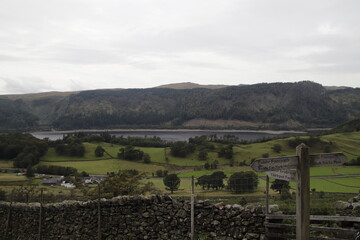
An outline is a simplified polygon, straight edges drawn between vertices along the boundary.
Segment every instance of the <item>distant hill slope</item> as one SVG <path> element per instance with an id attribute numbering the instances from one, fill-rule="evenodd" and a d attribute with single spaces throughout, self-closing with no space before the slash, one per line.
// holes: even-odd
<path id="1" fill-rule="evenodd" d="M 128 127 L 132 128 L 149 127 L 159 128 L 186 127 L 246 128 L 263 129 L 291 129 L 309 127 L 332 127 L 349 120 L 360 116 L 360 89 L 351 88 L 332 90 L 328 90 L 318 84 L 307 81 L 295 83 L 274 83 L 224 87 L 215 89 L 202 88 L 182 89 L 161 88 L 96 90 L 59 94 L 46 94 L 42 96 L 30 95 L 2 96 L 10 104 L 21 103 L 21 113 L 38 119 L 37 126 L 61 129 L 108 128 Z M 8 123 L 13 119 L 15 123 L 20 117 L 26 119 L 18 114 L 13 114 L 11 109 L 0 105 L 0 115 L 6 115 Z M 25 122 L 26 127 L 32 128 L 36 127 L 33 120 Z"/>
<path id="2" fill-rule="evenodd" d="M 356 118 L 356 119 L 351 120 L 342 124 L 338 126 L 331 130 L 334 132 L 349 132 L 360 131 L 360 118 Z"/>
<path id="3" fill-rule="evenodd" d="M 171 84 L 161 85 L 155 88 L 163 88 L 180 89 L 187 89 L 202 88 L 215 89 L 227 87 L 231 86 L 229 85 L 220 85 L 222 84 L 216 85 L 202 85 L 190 82 L 185 82 L 181 83 L 177 83 Z"/>

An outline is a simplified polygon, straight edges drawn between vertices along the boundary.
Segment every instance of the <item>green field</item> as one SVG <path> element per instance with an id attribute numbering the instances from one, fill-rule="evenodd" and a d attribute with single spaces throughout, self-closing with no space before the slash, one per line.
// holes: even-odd
<path id="1" fill-rule="evenodd" d="M 341 178 L 337 177 L 339 178 L 311 178 L 310 181 L 310 189 L 316 189 L 317 192 L 323 191 L 324 192 L 334 192 L 341 193 L 339 192 L 350 193 L 359 193 L 360 187 L 360 177 L 347 177 Z M 291 182 L 290 185 L 293 189 L 296 189 L 296 184 L 293 182 Z"/>
<path id="2" fill-rule="evenodd" d="M 12 173 L 1 173 L 0 176 L 0 182 L 11 182 L 26 181 L 29 179 L 24 176 L 17 176 L 16 174 Z"/>
<path id="3" fill-rule="evenodd" d="M 322 176 L 341 175 L 349 175 L 360 174 L 360 166 L 327 166 L 323 167 L 316 167 L 310 168 L 310 175 L 313 176 Z"/>
<path id="4" fill-rule="evenodd" d="M 109 158 L 109 156 L 104 155 L 104 157 L 96 157 L 94 153 L 95 149 L 96 148 L 98 144 L 87 143 L 83 143 L 85 147 L 85 153 L 84 157 L 77 157 L 69 156 L 57 155 L 54 148 L 49 148 L 46 154 L 42 158 L 41 160 L 50 161 L 69 161 L 90 160 L 97 160 L 107 158 Z"/>
<path id="5" fill-rule="evenodd" d="M 109 172 L 116 172 L 120 170 L 134 169 L 151 174 L 151 173 L 155 172 L 160 169 L 164 169 L 164 167 L 151 164 L 147 164 L 117 159 L 108 159 L 110 160 L 89 161 L 85 161 L 73 162 L 69 161 L 65 162 L 41 162 L 40 165 L 58 165 L 68 167 L 72 167 L 77 168 L 79 172 L 84 171 L 90 174 L 105 174 Z"/>
<path id="6" fill-rule="evenodd" d="M 288 140 L 293 138 L 285 138 L 262 143 L 258 143 L 243 145 L 238 144 L 234 145 L 234 166 L 230 167 L 230 160 L 222 158 L 218 158 L 217 151 L 223 145 L 215 143 L 216 149 L 208 153 L 210 163 L 216 160 L 219 162 L 218 169 L 206 170 L 203 167 L 206 161 L 200 161 L 197 156 L 198 150 L 184 158 L 171 157 L 170 148 L 138 147 L 134 147 L 148 153 L 151 157 L 152 164 L 145 164 L 141 162 L 121 160 L 116 158 L 119 151 L 123 146 L 107 143 L 84 143 L 86 150 L 84 157 L 76 157 L 58 156 L 53 148 L 49 148 L 47 153 L 39 164 L 44 165 L 57 165 L 77 168 L 79 172 L 85 171 L 91 174 L 96 174 L 105 175 L 109 172 L 116 172 L 120 170 L 131 169 L 135 169 L 141 172 L 146 172 L 148 177 L 152 177 L 157 170 L 167 170 L 171 173 L 177 173 L 182 179 L 180 190 L 173 195 L 178 196 L 189 196 L 190 192 L 190 179 L 193 175 L 195 178 L 206 174 L 209 175 L 215 171 L 223 171 L 229 177 L 235 172 L 252 170 L 249 166 L 239 166 L 239 163 L 245 162 L 249 165 L 252 159 L 261 158 L 265 152 L 271 157 L 285 155 L 295 155 L 295 149 L 288 146 Z M 326 176 L 326 179 L 318 178 L 311 178 L 311 188 L 315 188 L 317 192 L 323 191 L 328 192 L 358 193 L 360 188 L 360 182 L 359 177 L 343 178 L 336 178 L 333 176 L 346 175 L 360 175 L 360 166 L 332 166 L 330 167 L 317 167 L 311 168 L 310 172 L 311 176 Z M 331 145 L 331 152 L 343 152 L 347 156 L 349 160 L 360 156 L 360 132 L 336 134 L 321 136 L 321 142 L 316 144 L 310 148 L 310 153 L 319 153 L 324 152 L 325 145 Z M 195 187 L 196 194 L 201 198 L 214 198 L 224 196 L 229 198 L 239 196 L 233 194 L 226 190 L 203 190 L 199 187 Z M 16 185 L 26 183 L 39 184 L 39 179 L 30 182 L 26 177 L 8 173 L 0 173 L 0 182 L 7 183 L 13 183 Z M 261 180 L 257 192 L 246 195 L 248 196 L 258 197 L 264 195 L 265 182 Z M 152 181 L 156 187 L 165 193 L 167 192 L 161 179 L 147 179 L 146 181 Z M 101 145 L 107 152 L 103 157 L 95 157 L 94 151 L 97 145 Z M 0 168 L 12 167 L 12 161 L 0 161 Z M 279 144 L 283 147 L 280 153 L 276 153 L 271 149 L 275 144 Z M 265 176 L 265 173 L 259 173 L 258 176 Z M 295 187 L 295 183 L 291 183 L 291 187 Z M 105 159 L 111 157 L 115 157 L 112 159 Z M 55 192 L 63 190 L 56 189 Z M 9 186 L 2 186 L 6 188 Z"/>
<path id="7" fill-rule="evenodd" d="M 7 161 L 1 160 L 0 163 L 0 168 L 9 168 L 13 167 L 13 162 L 11 161 Z"/>

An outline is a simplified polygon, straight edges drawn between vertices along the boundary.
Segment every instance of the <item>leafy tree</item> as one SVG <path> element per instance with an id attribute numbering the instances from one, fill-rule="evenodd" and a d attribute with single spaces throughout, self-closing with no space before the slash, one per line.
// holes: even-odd
<path id="1" fill-rule="evenodd" d="M 34 137 L 30 134 L 16 133 L 11 133 L 7 134 L 0 134 L 0 159 L 10 159 L 14 161 L 14 167 L 26 168 L 33 165 L 37 164 L 42 156 L 47 152 L 48 146 L 46 141 L 38 139 Z"/>
<path id="2" fill-rule="evenodd" d="M 208 190 L 210 187 L 209 185 L 210 181 L 209 177 L 211 176 L 208 175 L 205 175 L 201 176 L 197 178 L 197 182 L 195 184 L 196 186 L 199 185 L 201 186 L 204 191 L 206 187 Z"/>
<path id="3" fill-rule="evenodd" d="M 85 153 L 85 148 L 83 144 L 81 143 L 74 143 L 69 146 L 69 150 L 70 156 L 72 156 L 83 157 Z"/>
<path id="4" fill-rule="evenodd" d="M 179 177 L 175 174 L 169 174 L 163 178 L 163 182 L 166 187 L 166 190 L 172 191 L 171 192 L 172 195 L 174 191 L 178 190 L 181 181 Z"/>
<path id="5" fill-rule="evenodd" d="M 125 148 L 121 148 L 119 154 L 118 152 L 118 157 L 121 159 L 129 160 L 134 161 L 141 160 L 143 158 L 144 154 L 144 152 L 138 149 L 136 149 L 132 146 L 126 146 Z"/>
<path id="6" fill-rule="evenodd" d="M 213 163 L 210 164 L 210 168 L 213 169 L 217 169 L 219 163 L 218 160 L 214 160 Z"/>
<path id="7" fill-rule="evenodd" d="M 208 158 L 208 152 L 205 150 L 201 150 L 200 152 L 199 150 L 198 156 L 199 160 L 201 160 L 206 161 Z"/>
<path id="8" fill-rule="evenodd" d="M 34 177 L 34 172 L 32 167 L 30 166 L 29 166 L 26 171 L 26 177 L 30 178 Z"/>
<path id="9" fill-rule="evenodd" d="M 102 145 L 101 147 L 100 145 L 96 147 L 95 152 L 95 156 L 98 157 L 102 157 L 103 156 L 105 151 L 102 147 Z"/>
<path id="10" fill-rule="evenodd" d="M 274 152 L 279 153 L 282 151 L 282 146 L 279 144 L 274 144 L 272 148 L 271 146 L 271 148 Z"/>
<path id="11" fill-rule="evenodd" d="M 145 153 L 143 157 L 143 159 L 144 163 L 149 164 L 151 163 L 151 158 L 149 154 Z"/>
<path id="12" fill-rule="evenodd" d="M 14 164 L 13 162 L 14 167 L 23 168 L 27 168 L 34 165 L 38 163 L 39 159 L 38 158 L 35 154 L 22 152 L 14 159 Z"/>
<path id="13" fill-rule="evenodd" d="M 133 195 L 144 194 L 147 192 L 151 192 L 155 190 L 152 182 L 144 183 L 142 181 L 144 174 L 133 175 L 128 172 L 120 171 L 117 173 L 113 173 L 109 174 L 107 178 L 101 183 L 101 188 L 104 194 L 108 194 L 109 197 L 113 197 L 121 195 Z"/>
<path id="14" fill-rule="evenodd" d="M 227 176 L 221 171 L 217 171 L 215 172 L 214 172 L 210 175 L 204 175 L 198 178 L 196 184 L 202 186 L 203 189 L 207 188 L 208 189 L 212 188 L 217 190 L 222 188 L 224 187 L 223 180 Z"/>
<path id="15" fill-rule="evenodd" d="M 55 150 L 58 155 L 65 155 L 66 149 L 67 151 L 67 146 L 65 144 L 61 143 L 61 144 L 56 145 Z"/>
<path id="16" fill-rule="evenodd" d="M 245 172 L 237 172 L 230 176 L 229 180 L 228 181 L 228 186 L 229 190 L 235 193 L 240 193 L 251 192 L 255 190 L 257 188 L 258 184 L 258 176 L 252 171 L 247 171 Z"/>
<path id="17" fill-rule="evenodd" d="M 284 180 L 275 179 L 274 183 L 273 181 L 270 187 L 272 189 L 276 192 L 279 192 L 280 194 L 284 191 L 289 191 L 290 187 L 289 182 Z"/>
<path id="18" fill-rule="evenodd" d="M 207 161 L 204 165 L 204 167 L 206 170 L 210 169 L 211 166 L 210 165 Z"/>
<path id="19" fill-rule="evenodd" d="M 232 159 L 233 155 L 233 145 L 231 144 L 225 147 L 221 147 L 218 153 L 218 157 L 224 157 L 228 159 Z"/>
<path id="20" fill-rule="evenodd" d="M 180 157 L 184 158 L 185 157 L 189 154 L 195 151 L 195 145 L 193 144 L 182 141 L 177 141 L 173 143 L 171 147 L 170 146 L 172 156 L 176 157 Z"/>
<path id="21" fill-rule="evenodd" d="M 217 189 L 215 190 L 222 189 L 224 186 L 223 181 L 226 177 L 225 173 L 221 171 L 215 171 L 217 172 L 213 172 L 210 176 L 210 187 L 213 189 Z"/>

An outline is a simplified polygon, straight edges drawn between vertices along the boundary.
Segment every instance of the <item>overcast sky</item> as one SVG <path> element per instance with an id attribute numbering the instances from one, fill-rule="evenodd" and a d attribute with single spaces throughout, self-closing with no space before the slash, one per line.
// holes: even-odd
<path id="1" fill-rule="evenodd" d="M 294 82 L 304 80 L 309 80 L 328 85 L 360 87 L 360 0 L 180 0 L 15 0 L 0 0 L 0 94 L 80 90 L 106 88 L 147 88 L 169 83 L 188 82 L 203 84 L 225 84 L 232 85 L 265 82 Z"/>

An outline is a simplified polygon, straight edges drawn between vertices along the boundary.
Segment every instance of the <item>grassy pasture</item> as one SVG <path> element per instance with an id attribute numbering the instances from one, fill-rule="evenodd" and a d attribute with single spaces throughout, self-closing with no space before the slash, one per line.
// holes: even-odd
<path id="1" fill-rule="evenodd" d="M 39 164 L 48 165 L 54 165 L 67 166 L 77 168 L 79 172 L 85 171 L 91 174 L 105 174 L 108 172 L 115 172 L 119 170 L 132 169 L 148 173 L 148 176 L 160 169 L 165 170 L 168 164 L 178 166 L 176 170 L 179 177 L 183 178 L 180 186 L 181 190 L 174 194 L 177 196 L 188 196 L 190 189 L 190 176 L 199 177 L 206 174 L 210 174 L 215 171 L 224 171 L 227 176 L 231 176 L 235 172 L 252 170 L 249 166 L 238 166 L 237 163 L 245 161 L 249 164 L 253 158 L 261 158 L 264 153 L 268 153 L 270 157 L 282 155 L 295 155 L 295 149 L 288 146 L 288 140 L 292 138 L 280 139 L 267 142 L 244 145 L 234 145 L 234 158 L 235 166 L 230 168 L 228 159 L 218 158 L 216 151 L 209 152 L 209 158 L 208 162 L 219 161 L 218 169 L 210 170 L 192 170 L 196 167 L 205 165 L 205 161 L 198 160 L 197 156 L 198 152 L 191 154 L 186 158 L 179 158 L 171 156 L 169 148 L 135 147 L 147 153 L 151 156 L 152 164 L 114 159 L 100 160 L 109 157 L 106 153 L 103 157 L 95 157 L 94 153 L 96 146 L 100 145 L 104 147 L 107 152 L 115 158 L 117 154 L 122 146 L 106 143 L 84 143 L 86 149 L 85 156 L 80 158 L 61 156 L 57 156 L 54 148 L 49 148 L 48 153 L 41 159 L 53 162 L 42 162 Z M 323 142 L 332 143 L 331 148 L 332 152 L 344 152 L 350 160 L 360 155 L 360 150 L 359 146 L 360 138 L 360 132 L 348 133 L 326 135 L 320 137 Z M 311 188 L 315 188 L 317 192 L 321 191 L 328 192 L 344 192 L 357 193 L 359 190 L 359 178 L 331 178 L 325 179 L 315 178 L 311 178 Z M 360 174 L 360 166 L 331 166 L 329 167 L 317 167 L 311 168 L 310 172 L 311 176 L 328 176 Z M 203 191 L 200 187 L 196 187 L 196 191 L 199 196 L 207 197 L 226 196 L 230 197 L 235 195 L 223 190 L 217 191 L 213 191 L 209 190 Z M 26 182 L 27 178 L 5 173 L 0 173 L 0 182 Z M 324 152 L 324 144 L 318 143 L 310 148 L 311 154 Z M 161 179 L 149 179 L 160 189 L 166 191 Z M 249 195 L 263 194 L 265 181 L 261 180 L 257 193 L 252 193 Z M 283 147 L 281 153 L 275 153 L 271 148 L 275 144 L 279 144 Z M 12 167 L 12 161 L 0 161 L 0 167 Z M 219 144 L 213 144 L 218 148 L 222 145 Z M 345 185 L 355 186 L 355 188 L 343 186 Z M 258 176 L 264 176 L 264 173 L 259 173 Z M 291 186 L 295 187 L 294 182 Z M 165 160 L 168 156 L 168 162 Z M 85 161 L 87 160 L 96 160 L 94 161 Z"/>
<path id="2" fill-rule="evenodd" d="M 360 174 L 360 166 L 326 166 L 322 167 L 316 167 L 310 168 L 310 175 L 313 176 L 328 176 L 343 175 L 347 175 Z"/>
<path id="3" fill-rule="evenodd" d="M 56 165 L 68 167 L 72 167 L 77 168 L 79 172 L 84 171 L 88 172 L 90 174 L 105 174 L 108 172 L 116 172 L 120 170 L 134 169 L 151 174 L 151 173 L 156 171 L 160 169 L 164 169 L 164 167 L 151 164 L 147 164 L 117 159 L 107 159 L 109 160 L 89 161 L 85 161 L 73 162 L 69 161 L 65 162 L 41 162 L 40 165 Z"/>
<path id="4" fill-rule="evenodd" d="M 1 160 L 0 163 L 0 168 L 9 168 L 13 167 L 13 162 L 11 161 L 7 161 Z"/>
<path id="5" fill-rule="evenodd" d="M 311 178 L 310 181 L 310 189 L 311 189 L 315 188 L 317 192 L 324 191 L 322 192 L 347 193 L 359 193 L 360 187 L 360 177 L 351 177 L 349 178 Z M 290 185 L 293 189 L 296 189 L 296 184 L 293 182 L 291 182 Z"/>
<path id="6" fill-rule="evenodd" d="M 41 160 L 50 161 L 72 161 L 77 160 L 75 161 L 84 160 L 98 160 L 106 158 L 108 158 L 109 157 L 105 155 L 102 157 L 96 157 L 94 153 L 95 149 L 96 148 L 98 144 L 88 143 L 83 143 L 85 147 L 85 153 L 84 157 L 65 156 L 61 155 L 57 155 L 54 148 L 49 148 L 46 154 L 43 156 Z"/>
<path id="7" fill-rule="evenodd" d="M 1 173 L 0 176 L 0 182 L 15 182 L 22 181 L 26 181 L 29 179 L 25 176 L 16 176 L 16 174 L 12 173 Z"/>

